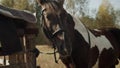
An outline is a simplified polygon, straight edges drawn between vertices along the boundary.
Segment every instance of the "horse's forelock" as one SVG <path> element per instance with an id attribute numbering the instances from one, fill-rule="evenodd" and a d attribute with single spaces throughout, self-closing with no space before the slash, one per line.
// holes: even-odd
<path id="1" fill-rule="evenodd" d="M 54 10 L 58 10 L 61 9 L 61 5 L 60 5 L 55 1 L 51 2 L 49 2 L 49 6 L 50 4 L 51 6 Z"/>

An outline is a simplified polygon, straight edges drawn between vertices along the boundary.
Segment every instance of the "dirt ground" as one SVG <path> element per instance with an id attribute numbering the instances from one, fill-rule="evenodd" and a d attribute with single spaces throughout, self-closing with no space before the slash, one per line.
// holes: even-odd
<path id="1" fill-rule="evenodd" d="M 58 62 L 58 65 L 56 62 L 55 64 L 54 57 L 53 55 L 44 54 L 40 54 L 37 59 L 37 66 L 40 66 L 42 68 L 65 68 L 64 64 L 63 64 L 60 59 Z M 37 47 L 41 52 L 48 53 L 52 53 L 53 51 L 53 49 L 47 46 L 37 46 Z M 120 68 L 120 64 L 116 66 L 116 68 Z M 57 53 L 57 58 L 58 60 L 59 56 Z M 3 57 L 0 57 L 1 60 Z"/>
<path id="2" fill-rule="evenodd" d="M 66 67 L 62 64 L 61 60 L 58 61 L 58 65 L 56 62 L 55 64 L 54 55 L 53 54 L 49 55 L 51 54 L 40 54 L 38 58 L 37 59 L 37 66 L 40 66 L 42 68 L 64 68 Z M 37 47 L 41 52 L 48 53 L 52 53 L 53 51 L 53 49 L 47 46 L 37 46 Z M 57 59 L 59 59 L 59 55 L 57 53 Z"/>
<path id="3" fill-rule="evenodd" d="M 37 59 L 37 65 L 40 66 L 42 67 L 40 68 L 65 68 L 65 67 L 59 59 L 59 63 L 58 64 L 54 62 L 54 56 L 52 55 L 44 54 L 40 54 L 38 58 Z M 47 53 L 53 52 L 53 49 L 48 47 L 49 46 L 37 46 L 38 49 L 42 52 L 49 52 Z M 116 66 L 116 68 L 120 68 L 120 64 Z M 57 60 L 59 56 L 60 55 L 57 55 Z"/>

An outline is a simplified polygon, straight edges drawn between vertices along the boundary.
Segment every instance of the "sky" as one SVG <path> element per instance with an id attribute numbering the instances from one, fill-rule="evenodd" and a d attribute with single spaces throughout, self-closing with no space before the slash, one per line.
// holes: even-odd
<path id="1" fill-rule="evenodd" d="M 89 7 L 93 9 L 96 8 L 94 9 L 98 9 L 98 8 L 100 5 L 102 1 L 103 0 L 90 0 Z M 119 7 L 120 4 L 120 0 L 107 0 L 110 1 L 110 2 L 113 6 L 115 9 L 120 9 L 120 5 Z"/>
<path id="2" fill-rule="evenodd" d="M 116 9 L 120 9 L 120 0 L 110 0 L 111 4 L 113 4 L 113 5 Z"/>
<path id="3" fill-rule="evenodd" d="M 95 8 L 95 9 L 99 7 L 101 3 L 102 0 L 90 0 L 89 7 L 91 8 Z"/>
<path id="4" fill-rule="evenodd" d="M 89 0 L 90 2 L 89 1 L 89 6 L 88 6 L 90 10 L 89 13 L 90 16 L 95 17 L 96 13 L 97 13 L 98 9 L 102 2 L 102 0 Z M 111 1 L 110 2 L 115 10 L 119 10 L 118 9 L 120 10 L 119 4 L 120 6 L 120 0 L 109 0 L 107 1 Z M 96 10 L 96 12 L 94 11 L 91 10 Z M 94 13 L 93 14 L 93 12 L 94 12 Z"/>
<path id="5" fill-rule="evenodd" d="M 89 7 L 92 8 L 98 8 L 102 1 L 103 0 L 89 0 L 90 2 Z M 110 4 L 114 4 L 113 5 L 116 9 L 120 9 L 119 4 L 120 6 L 120 0 L 108 0 L 112 3 Z M 34 0 L 29 0 L 32 1 Z M 2 0 L 0 0 L 0 1 L 1 1 Z"/>

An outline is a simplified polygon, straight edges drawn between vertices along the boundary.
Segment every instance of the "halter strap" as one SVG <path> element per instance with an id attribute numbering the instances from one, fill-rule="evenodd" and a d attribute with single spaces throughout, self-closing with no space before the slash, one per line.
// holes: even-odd
<path id="1" fill-rule="evenodd" d="M 41 19 L 42 23 L 41 24 L 41 28 L 42 26 L 45 33 L 47 37 L 48 37 L 51 42 L 55 42 L 55 40 L 53 40 L 53 36 L 59 31 L 57 31 L 53 33 L 50 32 L 45 23 L 45 21 L 43 13 L 45 10 L 44 8 L 41 12 Z M 53 52 L 55 61 L 57 64 L 59 59 L 57 61 L 56 52 L 56 48 L 55 43 L 53 43 L 54 53 Z M 43 27 L 44 25 L 46 27 Z M 45 30 L 45 28 L 46 28 L 46 29 Z M 47 33 L 46 34 L 46 32 L 47 32 Z"/>

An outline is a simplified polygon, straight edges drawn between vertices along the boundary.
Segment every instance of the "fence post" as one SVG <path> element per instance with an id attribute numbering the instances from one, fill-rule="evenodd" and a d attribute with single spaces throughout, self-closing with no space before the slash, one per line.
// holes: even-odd
<path id="1" fill-rule="evenodd" d="M 29 23 L 27 28 L 26 26 L 25 41 L 26 39 L 26 53 L 27 51 L 26 56 L 26 60 L 27 66 L 26 64 L 27 68 L 36 68 L 36 58 L 35 54 L 33 50 L 35 49 L 36 41 L 36 34 L 38 34 L 38 29 L 32 25 L 30 24 Z"/>

